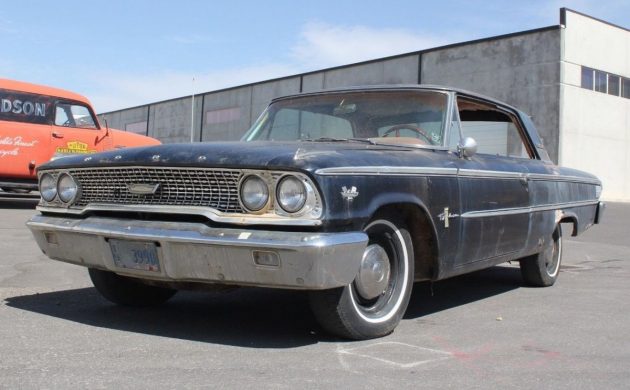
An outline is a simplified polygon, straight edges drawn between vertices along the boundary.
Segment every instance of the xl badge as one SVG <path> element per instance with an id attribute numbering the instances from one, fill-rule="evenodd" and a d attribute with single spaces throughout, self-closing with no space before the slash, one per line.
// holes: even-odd
<path id="1" fill-rule="evenodd" d="M 345 200 L 351 201 L 359 195 L 359 193 L 354 185 L 349 189 L 345 186 L 343 186 L 342 189 L 341 194 L 342 198 L 347 199 Z"/>
<path id="2" fill-rule="evenodd" d="M 140 195 L 151 195 L 156 193 L 161 183 L 133 183 L 131 184 L 127 184 L 127 188 L 130 193 Z"/>

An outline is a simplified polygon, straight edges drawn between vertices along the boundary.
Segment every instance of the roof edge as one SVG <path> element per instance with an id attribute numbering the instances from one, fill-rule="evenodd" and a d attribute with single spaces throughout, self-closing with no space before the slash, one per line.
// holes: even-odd
<path id="1" fill-rule="evenodd" d="M 563 6 L 560 10 L 560 25 L 566 28 L 566 13 L 569 12 L 576 14 L 607 25 L 613 27 L 629 32 L 630 32 L 630 29 L 595 17 L 575 10 Z"/>

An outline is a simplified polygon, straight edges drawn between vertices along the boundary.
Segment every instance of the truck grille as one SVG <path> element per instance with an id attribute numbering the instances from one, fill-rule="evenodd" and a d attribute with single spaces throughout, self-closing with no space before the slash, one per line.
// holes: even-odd
<path id="1" fill-rule="evenodd" d="M 239 203 L 238 184 L 242 174 L 239 170 L 200 169 L 147 167 L 102 168 L 69 170 L 71 174 L 80 185 L 80 196 L 73 206 L 83 207 L 91 203 L 104 204 L 190 206 L 209 207 L 221 212 L 238 213 L 245 213 Z M 154 193 L 142 194 L 132 193 L 128 187 L 135 184 L 159 185 Z"/>

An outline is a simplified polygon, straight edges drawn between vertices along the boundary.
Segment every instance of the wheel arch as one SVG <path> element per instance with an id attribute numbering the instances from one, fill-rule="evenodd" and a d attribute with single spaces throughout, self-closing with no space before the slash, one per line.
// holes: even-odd
<path id="1" fill-rule="evenodd" d="M 578 228 L 579 228 L 579 224 L 577 215 L 575 213 L 563 211 L 562 214 L 558 220 L 557 219 L 556 225 L 564 223 L 573 225 L 572 226 L 572 231 L 571 236 L 577 236 L 579 231 Z"/>
<path id="2" fill-rule="evenodd" d="M 370 221 L 375 219 L 388 217 L 397 219 L 405 224 L 410 233 L 414 250 L 414 281 L 427 280 L 433 280 L 439 273 L 439 244 L 437 232 L 435 226 L 425 205 L 420 203 L 406 202 L 395 202 L 381 205 L 380 205 L 371 216 Z"/>

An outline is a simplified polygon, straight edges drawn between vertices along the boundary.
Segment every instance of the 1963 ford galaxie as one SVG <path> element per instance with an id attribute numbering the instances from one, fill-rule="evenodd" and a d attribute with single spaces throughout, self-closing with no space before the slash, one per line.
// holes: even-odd
<path id="1" fill-rule="evenodd" d="M 38 172 L 42 200 L 28 225 L 42 250 L 50 258 L 87 267 L 97 291 L 114 303 L 126 305 L 161 304 L 179 289 L 233 285 L 309 290 L 311 307 L 322 327 L 335 335 L 356 339 L 380 337 L 393 331 L 406 310 L 414 281 L 443 279 L 510 261 L 519 261 L 525 283 L 535 286 L 552 286 L 558 277 L 562 253 L 562 223 L 575 236 L 599 221 L 604 206 L 599 201 L 601 182 L 590 174 L 553 165 L 529 117 L 513 107 L 473 93 L 434 86 L 389 86 L 346 89 L 276 98 L 240 142 L 168 145 L 130 149 L 60 159 L 41 167 Z"/>

